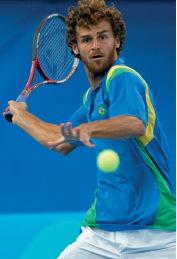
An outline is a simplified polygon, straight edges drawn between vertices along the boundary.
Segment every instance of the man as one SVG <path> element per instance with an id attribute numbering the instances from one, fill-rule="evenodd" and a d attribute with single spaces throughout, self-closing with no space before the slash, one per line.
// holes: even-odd
<path id="1" fill-rule="evenodd" d="M 104 149 L 114 149 L 120 156 L 120 165 L 118 169 L 110 174 L 106 174 L 98 169 L 98 188 L 95 193 L 95 200 L 92 206 L 88 211 L 85 220 L 82 224 L 82 232 L 76 242 L 66 248 L 59 258 L 95 259 L 104 258 L 149 258 L 175 258 L 175 198 L 172 192 L 169 176 L 169 167 L 168 146 L 159 122 L 151 92 L 145 80 L 134 70 L 125 65 L 123 58 L 119 57 L 125 40 L 126 30 L 120 12 L 113 7 L 107 7 L 103 0 L 83 0 L 78 2 L 77 10 L 71 6 L 67 19 L 67 45 L 72 48 L 73 53 L 82 60 L 91 86 L 84 95 L 83 104 L 66 123 L 59 126 L 43 122 L 28 112 L 26 104 L 10 101 L 8 108 L 13 115 L 13 123 L 24 130 L 41 144 L 64 155 L 68 154 L 80 145 L 85 145 L 91 148 L 95 148 L 96 156 Z"/>

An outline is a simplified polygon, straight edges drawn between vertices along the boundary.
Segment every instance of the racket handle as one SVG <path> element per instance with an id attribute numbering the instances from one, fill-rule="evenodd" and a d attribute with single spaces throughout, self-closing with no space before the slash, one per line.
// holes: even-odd
<path id="1" fill-rule="evenodd" d="M 16 101 L 18 103 L 22 102 L 26 102 L 26 100 L 25 96 L 20 94 L 17 98 Z M 8 122 L 12 122 L 12 117 L 14 116 L 8 111 L 5 116 L 5 117 Z"/>

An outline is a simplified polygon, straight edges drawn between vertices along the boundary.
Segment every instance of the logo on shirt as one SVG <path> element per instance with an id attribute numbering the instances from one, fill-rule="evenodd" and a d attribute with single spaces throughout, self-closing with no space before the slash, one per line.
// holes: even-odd
<path id="1" fill-rule="evenodd" d="M 107 112 L 106 108 L 102 105 L 98 107 L 99 114 L 101 117 L 107 114 Z"/>

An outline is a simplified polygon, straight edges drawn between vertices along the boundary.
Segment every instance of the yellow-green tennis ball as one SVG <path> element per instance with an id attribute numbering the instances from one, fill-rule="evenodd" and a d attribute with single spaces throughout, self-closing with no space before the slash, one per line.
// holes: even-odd
<path id="1" fill-rule="evenodd" d="M 105 150 L 99 153 L 98 157 L 97 158 L 97 165 L 100 170 L 106 173 L 109 173 L 114 172 L 118 168 L 120 161 L 118 154 L 114 151 L 110 149 L 106 149 L 108 150 Z"/>

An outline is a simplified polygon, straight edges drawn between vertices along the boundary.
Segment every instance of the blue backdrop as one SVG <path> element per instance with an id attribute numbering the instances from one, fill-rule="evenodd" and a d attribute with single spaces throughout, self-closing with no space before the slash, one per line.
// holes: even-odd
<path id="1" fill-rule="evenodd" d="M 0 169 L 0 258 L 7 259 L 17 259 L 21 255 L 20 259 L 55 259 L 68 243 L 73 242 L 78 234 L 80 224 L 94 199 L 94 192 L 97 187 L 96 175 L 97 171 L 94 150 L 84 147 L 78 148 L 66 158 L 41 146 L 19 128 L 8 122 L 0 115 L 1 146 L 0 151 L 1 158 Z M 175 65 L 176 61 L 175 22 L 175 13 L 176 9 L 175 2 L 157 2 L 115 2 L 115 6 L 121 11 L 127 27 L 127 36 L 123 54 L 126 64 L 139 72 L 148 83 L 153 93 L 161 123 L 168 140 L 170 151 L 171 178 L 175 189 L 176 155 L 176 116 L 175 112 L 176 90 Z M 69 6 L 76 5 L 76 2 L 55 3 L 51 4 L 44 2 L 16 2 L 0 1 L 0 46 L 1 60 L 0 64 L 1 82 L 1 96 L 0 109 L 2 113 L 7 106 L 8 100 L 16 98 L 23 89 L 28 79 L 31 66 L 33 35 L 40 21 L 46 16 L 53 13 L 60 13 L 66 16 Z M 80 63 L 78 70 L 70 81 L 62 85 L 43 86 L 34 91 L 28 100 L 29 111 L 45 121 L 58 124 L 67 120 L 79 106 L 85 91 L 90 87 L 82 64 Z M 40 76 L 36 75 L 36 83 L 41 80 Z"/>
<path id="2" fill-rule="evenodd" d="M 1 134 L 0 205 L 0 213 L 72 211 L 87 210 L 93 201 L 94 197 L 94 192 L 97 186 L 96 179 L 97 170 L 95 161 L 94 150 L 84 147 L 78 148 L 66 158 L 41 146 L 19 128 L 9 123 L 1 115 L 0 120 Z M 139 72 L 148 83 L 153 93 L 162 126 L 169 142 L 171 161 L 171 177 L 175 186 L 175 131 L 175 45 L 175 3 L 115 3 L 116 7 L 121 11 L 127 27 L 127 37 L 123 54 L 126 64 Z M 15 99 L 22 90 L 27 81 L 31 65 L 33 34 L 42 18 L 51 13 L 60 13 L 66 16 L 69 5 L 76 5 L 76 2 L 51 4 L 30 2 L 0 2 L 0 45 L 1 61 L 0 65 L 1 81 L 1 97 L 0 108 L 2 113 L 6 107 L 8 100 Z M 83 66 L 80 62 L 79 68 L 73 78 L 67 83 L 60 85 L 43 86 L 34 91 L 28 100 L 29 111 L 46 121 L 58 124 L 66 121 L 79 106 L 82 101 L 83 95 L 89 86 Z M 42 79 L 36 74 L 36 82 Z"/>

